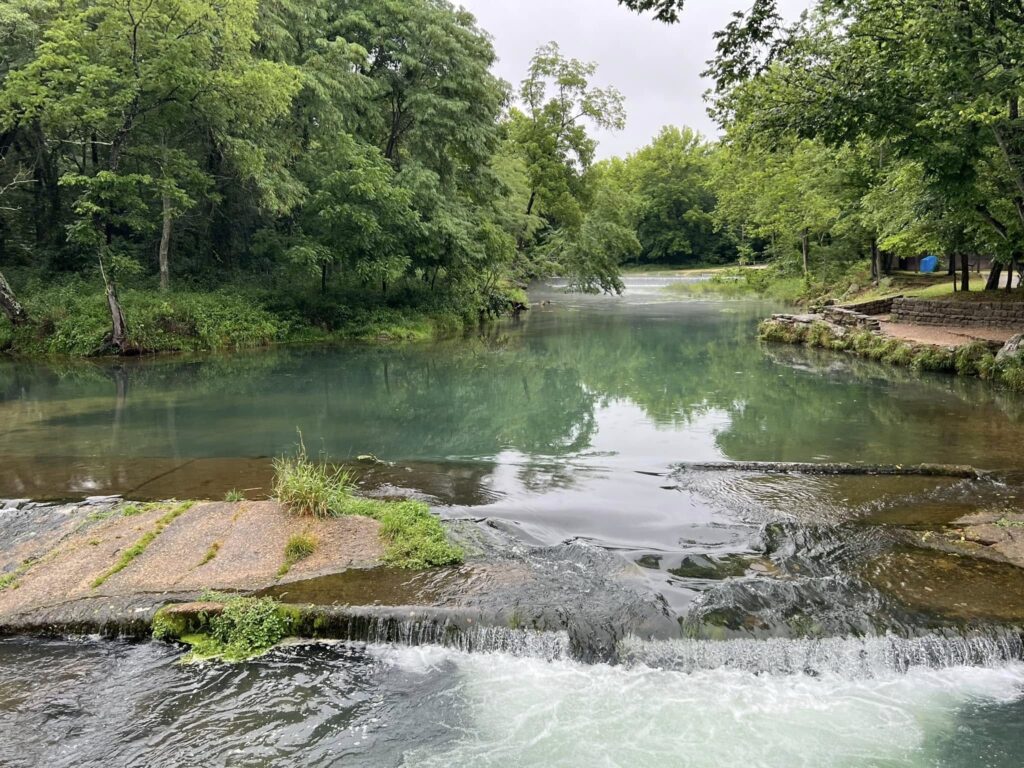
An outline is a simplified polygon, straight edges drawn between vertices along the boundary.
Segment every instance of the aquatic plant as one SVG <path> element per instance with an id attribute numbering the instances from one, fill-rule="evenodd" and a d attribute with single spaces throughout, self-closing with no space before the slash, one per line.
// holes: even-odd
<path id="1" fill-rule="evenodd" d="M 238 490 L 232 489 L 225 494 L 224 501 L 232 503 L 237 502 L 241 502 L 246 500 L 245 494 Z"/>
<path id="2" fill-rule="evenodd" d="M 157 612 L 152 623 L 153 638 L 159 640 L 178 640 L 192 647 L 183 661 L 221 659 L 228 661 L 242 661 L 263 654 L 289 635 L 298 615 L 296 610 L 281 605 L 273 599 L 231 596 L 207 593 L 207 602 L 219 602 L 224 606 L 219 610 L 186 615 L 166 608 Z"/>
<path id="3" fill-rule="evenodd" d="M 214 559 L 215 559 L 219 552 L 220 546 L 221 546 L 219 542 L 213 542 L 207 551 L 199 565 L 200 566 L 206 565 Z"/>
<path id="4" fill-rule="evenodd" d="M 351 475 L 343 469 L 335 469 L 309 461 L 301 442 L 296 457 L 284 457 L 275 461 L 275 490 L 277 497 L 286 508 L 297 514 L 322 518 L 345 516 L 361 516 L 378 520 L 381 524 L 381 536 L 386 545 L 385 561 L 393 566 L 413 569 L 457 564 L 463 561 L 463 551 L 448 542 L 443 525 L 431 512 L 428 505 L 414 501 L 390 501 L 362 498 L 354 495 Z"/>

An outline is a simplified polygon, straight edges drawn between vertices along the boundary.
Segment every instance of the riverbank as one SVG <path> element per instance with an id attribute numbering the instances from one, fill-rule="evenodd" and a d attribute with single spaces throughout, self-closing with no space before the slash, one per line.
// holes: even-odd
<path id="1" fill-rule="evenodd" d="M 508 288 L 486 297 L 433 295 L 384 297 L 369 291 L 342 291 L 298 293 L 290 290 L 272 291 L 247 285 L 214 291 L 176 291 L 164 293 L 146 289 L 124 289 L 119 293 L 127 330 L 125 354 L 134 355 L 250 349 L 275 345 L 348 341 L 380 343 L 429 341 L 458 333 L 488 317 L 496 317 L 525 309 L 529 305 L 523 291 Z M 29 321 L 16 327 L 0 316 L 0 353 L 28 357 L 93 357 L 112 353 L 109 343 L 111 320 L 105 297 L 92 286 L 77 282 L 28 293 L 23 299 Z"/>
<path id="2" fill-rule="evenodd" d="M 810 307 L 828 302 L 859 303 L 903 297 L 910 298 L 967 301 L 1024 302 L 1024 291 L 1019 291 L 1019 282 L 1013 291 L 1000 290 L 986 291 L 988 272 L 972 273 L 971 290 L 967 293 L 959 292 L 952 277 L 942 274 L 925 274 L 897 271 L 873 281 L 867 265 L 855 265 L 844 271 L 827 273 L 822 276 L 791 274 L 769 264 L 753 266 L 730 266 L 707 272 L 706 279 L 699 282 L 675 284 L 666 288 L 669 292 L 682 296 L 731 298 L 762 297 L 797 306 Z"/>
<path id="3" fill-rule="evenodd" d="M 972 328 L 961 325 L 944 326 L 933 324 L 893 323 L 888 315 L 867 314 L 839 307 L 827 307 L 820 312 L 799 315 L 777 314 L 759 325 L 759 336 L 762 341 L 798 345 L 850 353 L 863 358 L 922 371 L 941 372 L 977 378 L 995 383 L 1014 391 L 1024 392 L 1024 353 L 1020 333 L 1008 328 L 988 327 Z"/>

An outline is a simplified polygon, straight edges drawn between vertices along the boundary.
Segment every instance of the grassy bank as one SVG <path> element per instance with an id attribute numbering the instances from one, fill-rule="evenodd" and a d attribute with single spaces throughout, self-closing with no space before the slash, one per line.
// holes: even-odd
<path id="1" fill-rule="evenodd" d="M 966 345 L 955 350 L 917 344 L 867 331 L 851 332 L 840 335 L 824 322 L 797 326 L 776 320 L 768 320 L 761 324 L 759 334 L 763 341 L 805 345 L 811 347 L 851 353 L 863 358 L 922 371 L 944 372 L 964 376 L 972 376 L 1001 385 L 1018 392 L 1024 392 L 1024 357 L 1018 356 L 998 361 L 987 345 L 980 343 Z"/>
<path id="2" fill-rule="evenodd" d="M 138 354 L 224 350 L 263 347 L 275 344 L 306 343 L 339 340 L 368 341 L 424 341 L 456 333 L 486 317 L 507 313 L 516 302 L 525 302 L 525 294 L 510 288 L 484 297 L 476 295 L 458 296 L 405 291 L 388 297 L 361 289 L 337 289 L 324 294 L 313 291 L 274 290 L 242 285 L 212 291 L 180 290 L 164 293 L 145 288 L 124 288 L 119 293 L 127 325 L 129 351 Z M 31 322 L 16 328 L 0 317 L 0 351 L 18 355 L 86 357 L 104 354 L 112 324 L 104 295 L 94 285 L 75 280 L 58 286 L 39 288 L 22 297 Z"/>
<path id="3" fill-rule="evenodd" d="M 966 301 L 1024 301 L 1024 291 L 984 291 L 987 275 L 972 273 L 971 292 L 954 292 L 954 279 L 945 274 L 926 275 L 912 272 L 895 272 L 873 283 L 868 263 L 859 262 L 845 268 L 837 267 L 807 276 L 792 273 L 774 266 L 760 267 L 734 267 L 717 270 L 706 282 L 673 284 L 667 290 L 680 295 L 729 298 L 760 297 L 795 305 L 810 305 L 830 300 L 842 303 L 854 303 L 898 296 L 938 299 L 956 298 Z"/>

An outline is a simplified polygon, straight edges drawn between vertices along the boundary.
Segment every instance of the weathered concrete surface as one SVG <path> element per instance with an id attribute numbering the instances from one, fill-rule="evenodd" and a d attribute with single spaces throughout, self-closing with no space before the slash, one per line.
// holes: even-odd
<path id="1" fill-rule="evenodd" d="M 635 585 L 643 580 L 639 567 L 595 546 L 579 543 L 550 546 L 528 545 L 495 520 L 446 521 L 446 530 L 467 554 L 466 566 L 417 572 L 382 567 L 378 523 L 360 517 L 321 521 L 293 517 L 274 502 L 199 503 L 172 520 L 135 560 L 97 587 L 93 585 L 127 550 L 157 528 L 177 502 L 163 503 L 126 517 L 124 502 L 107 502 L 99 505 L 21 506 L 0 513 L 0 572 L 15 582 L 0 590 L 0 634 L 87 634 L 146 636 L 154 613 L 167 604 L 195 602 L 206 589 L 270 595 L 302 608 L 304 636 L 387 640 L 399 633 L 412 633 L 419 642 L 471 643 L 490 633 L 566 633 L 577 657 L 609 659 L 623 631 L 669 637 L 678 633 L 678 624 L 657 596 L 636 591 Z M 317 553 L 278 579 L 288 537 L 301 531 L 319 538 Z M 206 561 L 214 543 L 218 544 L 215 557 Z"/>
<path id="2" fill-rule="evenodd" d="M 198 503 L 165 526 L 140 555 L 97 587 L 93 584 L 117 563 L 125 552 L 146 536 L 158 530 L 160 520 L 176 507 L 176 501 L 145 508 L 140 514 L 124 516 L 125 504 L 78 505 L 15 509 L 0 513 L 0 570 L 9 583 L 0 593 L 0 626 L 53 622 L 71 604 L 119 607 L 119 611 L 150 609 L 171 596 L 195 595 L 205 590 L 254 591 L 277 583 L 286 545 L 292 534 L 307 533 L 320 542 L 314 555 L 292 566 L 284 581 L 379 565 L 383 552 L 377 521 L 354 517 L 319 521 L 290 515 L 276 502 Z"/>

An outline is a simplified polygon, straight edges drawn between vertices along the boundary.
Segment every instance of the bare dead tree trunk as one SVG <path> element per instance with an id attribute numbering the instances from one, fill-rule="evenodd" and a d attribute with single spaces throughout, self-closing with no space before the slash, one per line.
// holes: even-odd
<path id="1" fill-rule="evenodd" d="M 100 270 L 104 282 L 108 306 L 110 312 L 112 324 L 112 330 L 109 345 L 120 353 L 125 353 L 127 341 L 126 324 L 121 306 L 119 301 L 115 282 L 106 272 L 101 255 L 99 259 Z"/>
<path id="2" fill-rule="evenodd" d="M 871 279 L 877 284 L 880 279 L 882 270 L 880 250 L 879 252 L 877 239 L 873 238 L 871 242 Z"/>
<path id="3" fill-rule="evenodd" d="M 162 201 L 163 211 L 163 225 L 161 239 L 159 247 L 159 261 L 160 291 L 167 292 L 170 288 L 169 255 L 173 224 L 173 211 L 170 195 L 164 192 Z"/>
<path id="4" fill-rule="evenodd" d="M 0 273 L 0 307 L 11 323 L 15 326 L 25 324 L 28 320 L 28 315 L 14 293 L 6 279 L 2 273 Z"/>

